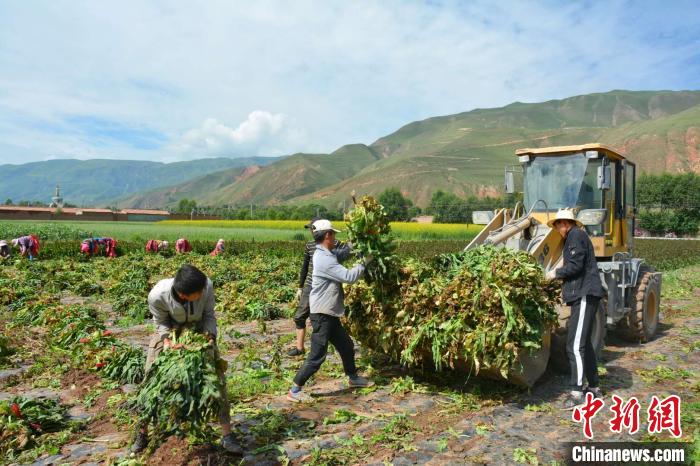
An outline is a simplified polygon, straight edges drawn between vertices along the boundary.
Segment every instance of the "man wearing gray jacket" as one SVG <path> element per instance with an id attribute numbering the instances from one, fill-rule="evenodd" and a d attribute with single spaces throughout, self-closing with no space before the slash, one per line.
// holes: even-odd
<path id="1" fill-rule="evenodd" d="M 157 331 L 150 340 L 144 372 L 148 374 L 154 362 L 160 353 L 172 347 L 171 337 L 186 328 L 205 335 L 210 339 L 215 357 L 220 358 L 216 342 L 218 330 L 215 312 L 215 296 L 212 281 L 202 272 L 192 265 L 186 264 L 179 269 L 174 278 L 161 280 L 153 287 L 148 297 L 149 308 Z M 231 434 L 230 419 L 230 408 L 227 397 L 225 371 L 218 363 L 217 370 L 222 390 L 222 404 L 219 418 L 223 435 L 221 446 L 231 453 L 242 453 L 242 450 Z M 147 425 L 139 425 L 136 437 L 131 449 L 135 453 L 143 451 L 148 444 Z"/>
<path id="2" fill-rule="evenodd" d="M 326 358 L 329 343 L 333 344 L 340 356 L 351 388 L 372 386 L 372 382 L 358 375 L 355 363 L 354 344 L 340 320 L 344 313 L 344 300 L 343 283 L 354 284 L 363 274 L 366 266 L 373 258 L 366 257 L 363 264 L 359 264 L 349 270 L 340 264 L 337 257 L 332 251 L 336 241 L 335 237 L 336 231 L 328 220 L 318 220 L 310 226 L 317 246 L 313 256 L 313 268 L 310 300 L 310 318 L 313 329 L 310 353 L 294 379 L 294 383 L 287 396 L 288 401 L 297 402 L 310 401 L 310 397 L 302 392 L 302 388 L 308 379 L 317 372 Z"/>

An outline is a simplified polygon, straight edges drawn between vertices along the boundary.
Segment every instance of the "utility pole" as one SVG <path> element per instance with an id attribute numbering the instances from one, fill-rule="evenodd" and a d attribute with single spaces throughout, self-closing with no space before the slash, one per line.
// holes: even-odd
<path id="1" fill-rule="evenodd" d="M 253 205 L 251 202 L 250 207 L 250 217 L 252 221 L 253 218 Z"/>

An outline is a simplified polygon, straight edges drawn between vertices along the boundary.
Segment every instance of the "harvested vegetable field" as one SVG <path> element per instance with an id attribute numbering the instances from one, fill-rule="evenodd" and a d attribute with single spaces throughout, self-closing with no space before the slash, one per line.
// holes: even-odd
<path id="1" fill-rule="evenodd" d="M 293 306 L 303 242 L 243 243 L 219 258 L 204 254 L 214 245 L 205 241 L 188 256 L 166 254 L 145 255 L 137 244 L 126 242 L 119 258 L 83 260 L 74 252 L 77 238 L 58 238 L 44 242 L 47 255 L 34 262 L 13 259 L 0 267 L 0 440 L 0 464 L 249 464 L 359 464 L 564 464 L 564 441 L 583 441 L 582 425 L 572 422 L 571 412 L 558 410 L 558 398 L 568 387 L 568 375 L 550 368 L 531 391 L 444 368 L 437 372 L 430 366 L 408 368 L 396 360 L 357 344 L 356 353 L 360 370 L 378 383 L 372 388 L 350 391 L 338 387 L 344 372 L 335 351 L 307 387 L 317 401 L 307 405 L 291 405 L 284 397 L 302 360 L 285 355 L 294 337 Z M 217 426 L 172 436 L 142 457 L 128 457 L 127 450 L 139 414 L 135 406 L 147 346 L 154 327 L 147 318 L 146 294 L 158 279 L 170 276 L 186 261 L 197 265 L 212 279 L 216 292 L 220 350 L 228 365 L 226 376 L 234 432 L 245 450 L 242 456 L 227 455 L 217 444 Z M 700 254 L 693 254 L 690 242 L 682 257 L 674 253 L 676 242 L 656 242 L 651 246 L 640 240 L 637 251 L 664 269 L 662 319 L 657 337 L 647 344 L 629 344 L 609 331 L 601 365 L 605 407 L 592 423 L 595 440 L 659 440 L 669 438 L 669 433 L 651 434 L 646 430 L 646 410 L 652 397 L 681 396 L 683 441 L 698 442 L 700 413 L 700 345 Z M 634 435 L 612 433 L 608 426 L 613 393 L 626 400 L 635 395 L 642 406 L 642 428 Z M 399 242 L 398 257 L 430 259 L 435 255 L 460 250 L 460 242 Z"/>

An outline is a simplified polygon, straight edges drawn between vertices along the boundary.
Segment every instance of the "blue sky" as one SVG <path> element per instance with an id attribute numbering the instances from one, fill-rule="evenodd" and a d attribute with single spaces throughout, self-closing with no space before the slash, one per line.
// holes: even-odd
<path id="1" fill-rule="evenodd" d="M 110 158 L 170 161 L 216 156 L 282 155 L 297 152 L 329 152 L 346 143 L 370 143 L 412 121 L 477 108 L 502 106 L 514 101 L 534 102 L 614 89 L 700 89 L 700 2 L 554 2 L 502 1 L 498 2 L 300 1 L 289 2 L 208 0 L 199 2 L 141 1 L 0 1 L 0 163 L 18 163 L 55 158 Z"/>

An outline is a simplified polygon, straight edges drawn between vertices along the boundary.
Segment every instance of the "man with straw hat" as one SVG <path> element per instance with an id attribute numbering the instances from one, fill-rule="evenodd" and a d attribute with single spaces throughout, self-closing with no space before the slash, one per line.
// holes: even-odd
<path id="1" fill-rule="evenodd" d="M 571 390 L 563 402 L 563 409 L 573 409 L 584 402 L 584 375 L 588 383 L 587 390 L 597 397 L 602 395 L 599 384 L 596 355 L 591 341 L 592 331 L 599 302 L 604 295 L 592 243 L 581 222 L 577 220 L 572 209 L 560 209 L 554 218 L 548 222 L 548 226 L 555 229 L 565 240 L 563 252 L 563 265 L 546 273 L 547 280 L 561 279 L 563 301 L 572 309 L 568 325 L 566 350 L 571 369 Z"/>

